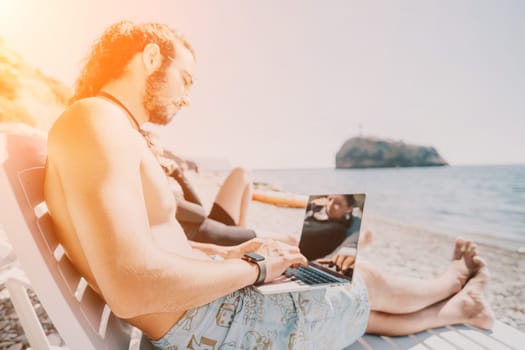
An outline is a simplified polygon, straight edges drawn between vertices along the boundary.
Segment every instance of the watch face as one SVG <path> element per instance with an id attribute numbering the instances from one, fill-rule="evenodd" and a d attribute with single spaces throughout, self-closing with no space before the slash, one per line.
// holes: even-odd
<path id="1" fill-rule="evenodd" d="M 254 261 L 263 261 L 265 260 L 264 256 L 254 253 L 247 253 L 243 255 L 245 256 L 245 257 L 250 259 Z"/>

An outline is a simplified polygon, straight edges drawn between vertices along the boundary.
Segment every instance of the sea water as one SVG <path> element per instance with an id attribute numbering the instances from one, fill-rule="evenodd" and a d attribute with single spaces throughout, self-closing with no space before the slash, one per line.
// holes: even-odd
<path id="1" fill-rule="evenodd" d="M 523 247 L 525 243 L 525 165 L 494 165 L 492 166 L 457 166 L 365 169 L 318 169 L 258 170 L 253 171 L 254 181 L 266 182 L 278 185 L 285 191 L 304 194 L 343 193 L 352 193 L 367 192 L 367 197 L 364 214 L 401 224 L 420 227 L 427 230 L 453 235 L 477 236 L 485 238 L 487 242 L 513 248 Z"/>

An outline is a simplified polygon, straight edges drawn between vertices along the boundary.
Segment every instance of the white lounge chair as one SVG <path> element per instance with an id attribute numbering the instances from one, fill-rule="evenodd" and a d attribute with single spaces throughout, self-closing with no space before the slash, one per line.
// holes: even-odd
<path id="1" fill-rule="evenodd" d="M 23 269 L 29 278 L 14 265 L 7 273 L 0 274 L 0 283 L 5 282 L 25 332 L 33 350 L 58 349 L 49 344 L 27 295 L 26 289 L 30 283 L 67 346 L 70 350 L 92 350 L 151 349 L 151 345 L 138 331 L 114 316 L 101 298 L 91 289 L 74 268 L 54 236 L 52 224 L 44 202 L 43 187 L 46 142 L 43 136 L 0 133 L 0 222 L 4 227 Z M 465 326 L 440 328 L 405 337 L 384 337 L 365 335 L 346 350 L 377 349 L 510 349 L 524 349 L 525 334 L 498 321 L 493 331 L 482 331 Z"/>

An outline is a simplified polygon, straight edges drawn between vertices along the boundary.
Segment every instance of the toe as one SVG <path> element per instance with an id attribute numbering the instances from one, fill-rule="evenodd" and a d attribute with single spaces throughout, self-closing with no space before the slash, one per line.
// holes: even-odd
<path id="1" fill-rule="evenodd" d="M 457 238 L 456 238 L 453 256 L 453 259 L 458 260 L 462 258 L 465 251 L 465 248 L 466 242 L 463 238 L 459 237 Z"/>
<path id="2" fill-rule="evenodd" d="M 482 258 L 478 256 L 476 256 L 474 260 L 478 264 L 479 268 L 479 269 L 476 274 L 486 278 L 487 280 L 490 276 L 490 272 L 488 268 L 487 267 L 486 261 Z"/>

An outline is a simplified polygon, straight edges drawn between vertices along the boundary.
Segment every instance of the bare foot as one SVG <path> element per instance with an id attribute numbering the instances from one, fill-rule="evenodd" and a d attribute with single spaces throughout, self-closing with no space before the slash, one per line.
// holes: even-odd
<path id="1" fill-rule="evenodd" d="M 478 254 L 477 247 L 472 241 L 467 241 L 463 257 L 467 268 L 469 272 L 469 277 L 473 276 L 487 264 L 480 258 Z"/>
<path id="2" fill-rule="evenodd" d="M 478 255 L 477 248 L 475 244 L 471 241 L 460 238 L 456 238 L 452 262 L 451 263 L 446 274 L 450 274 L 455 281 L 455 285 L 452 292 L 457 292 L 462 289 L 469 279 L 471 278 L 486 265 L 485 261 Z"/>
<path id="3" fill-rule="evenodd" d="M 460 237 L 459 237 L 457 238 L 456 238 L 454 250 L 453 255 L 453 260 L 460 260 L 465 252 L 466 248 L 466 245 L 467 241 Z"/>
<path id="4" fill-rule="evenodd" d="M 486 267 L 484 267 L 478 271 L 478 272 L 474 277 L 470 279 L 462 290 L 449 301 L 453 304 L 457 304 L 462 318 L 462 322 L 481 329 L 490 329 L 494 322 L 494 314 L 484 295 L 489 278 L 489 273 Z"/>

